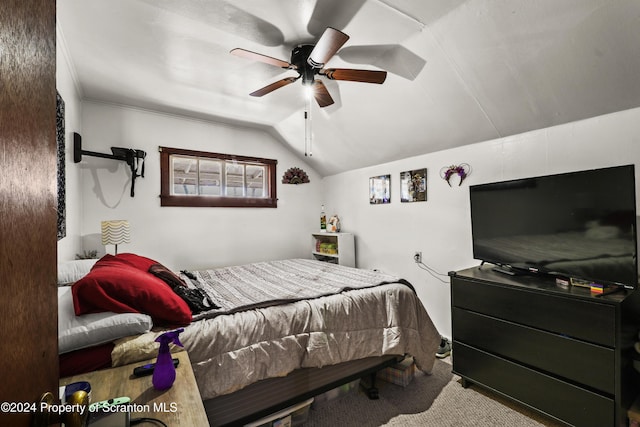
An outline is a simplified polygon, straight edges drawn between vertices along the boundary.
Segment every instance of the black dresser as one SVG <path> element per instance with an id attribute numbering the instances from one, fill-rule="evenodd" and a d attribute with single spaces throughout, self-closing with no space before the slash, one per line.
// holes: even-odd
<path id="1" fill-rule="evenodd" d="M 626 291 L 596 298 L 588 288 L 558 286 L 553 278 L 527 275 L 513 276 L 495 272 L 487 265 L 451 273 L 452 330 L 453 334 L 453 371 L 462 378 L 463 387 L 475 383 L 497 392 L 568 424 L 582 427 L 627 426 L 626 412 L 640 391 L 640 378 L 633 367 L 634 347 L 640 325 L 640 292 Z"/>

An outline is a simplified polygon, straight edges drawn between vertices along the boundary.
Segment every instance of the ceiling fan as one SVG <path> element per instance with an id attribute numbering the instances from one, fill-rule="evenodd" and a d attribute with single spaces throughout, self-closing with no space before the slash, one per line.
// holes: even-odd
<path id="1" fill-rule="evenodd" d="M 347 34 L 328 26 L 315 45 L 309 44 L 302 44 L 297 46 L 292 50 L 290 62 L 239 48 L 232 49 L 230 53 L 237 56 L 259 61 L 282 68 L 298 71 L 298 77 L 287 77 L 266 86 L 251 93 L 251 96 L 260 97 L 272 92 L 277 89 L 288 85 L 302 78 L 302 83 L 312 88 L 312 94 L 320 107 L 327 107 L 335 102 L 321 80 L 316 80 L 315 76 L 320 75 L 332 80 L 338 80 L 381 84 L 386 80 L 387 71 L 353 69 L 331 68 L 324 69 L 324 66 L 344 44 L 349 38 Z"/>

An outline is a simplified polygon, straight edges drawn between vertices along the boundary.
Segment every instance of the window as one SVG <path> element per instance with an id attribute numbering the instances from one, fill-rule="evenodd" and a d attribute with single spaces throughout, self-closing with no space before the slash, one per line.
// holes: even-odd
<path id="1" fill-rule="evenodd" d="M 161 206 L 228 207 L 277 207 L 276 186 L 276 160 L 256 158 L 164 147 L 160 147 L 161 191 Z"/>

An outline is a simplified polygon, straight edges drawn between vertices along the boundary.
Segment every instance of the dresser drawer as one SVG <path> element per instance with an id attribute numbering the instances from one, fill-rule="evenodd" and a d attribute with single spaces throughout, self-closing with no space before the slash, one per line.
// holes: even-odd
<path id="1" fill-rule="evenodd" d="M 452 306 L 503 319 L 524 325 L 610 347 L 615 346 L 616 311 L 614 306 L 606 304 L 527 290 L 514 286 L 490 284 L 454 276 L 452 283 Z"/>
<path id="2" fill-rule="evenodd" d="M 454 328 L 453 335 L 455 340 L 497 355 L 569 380 L 613 395 L 615 391 L 615 351 L 610 348 L 592 344 L 484 315 L 454 307 L 452 314 Z"/>
<path id="3" fill-rule="evenodd" d="M 509 396 L 513 399 L 524 403 L 542 412 L 576 426 L 589 427 L 614 426 L 615 412 L 615 405 L 613 399 L 605 397 L 550 376 L 458 342 L 454 338 L 453 357 L 453 368 L 455 373 L 470 381 L 475 382 Z"/>

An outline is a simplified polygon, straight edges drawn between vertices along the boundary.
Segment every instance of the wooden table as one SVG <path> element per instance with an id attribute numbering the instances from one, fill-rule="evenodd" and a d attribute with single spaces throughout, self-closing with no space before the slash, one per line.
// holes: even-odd
<path id="1" fill-rule="evenodd" d="M 180 361 L 176 371 L 176 380 L 170 389 L 161 392 L 153 388 L 152 376 L 138 377 L 133 377 L 133 368 L 156 361 L 154 359 L 124 366 L 91 372 L 60 379 L 61 386 L 80 381 L 88 381 L 91 385 L 91 403 L 113 398 L 126 396 L 130 398 L 131 418 L 149 417 L 161 420 L 171 427 L 180 426 L 210 426 L 208 421 L 191 366 L 187 351 L 172 354 Z"/>

